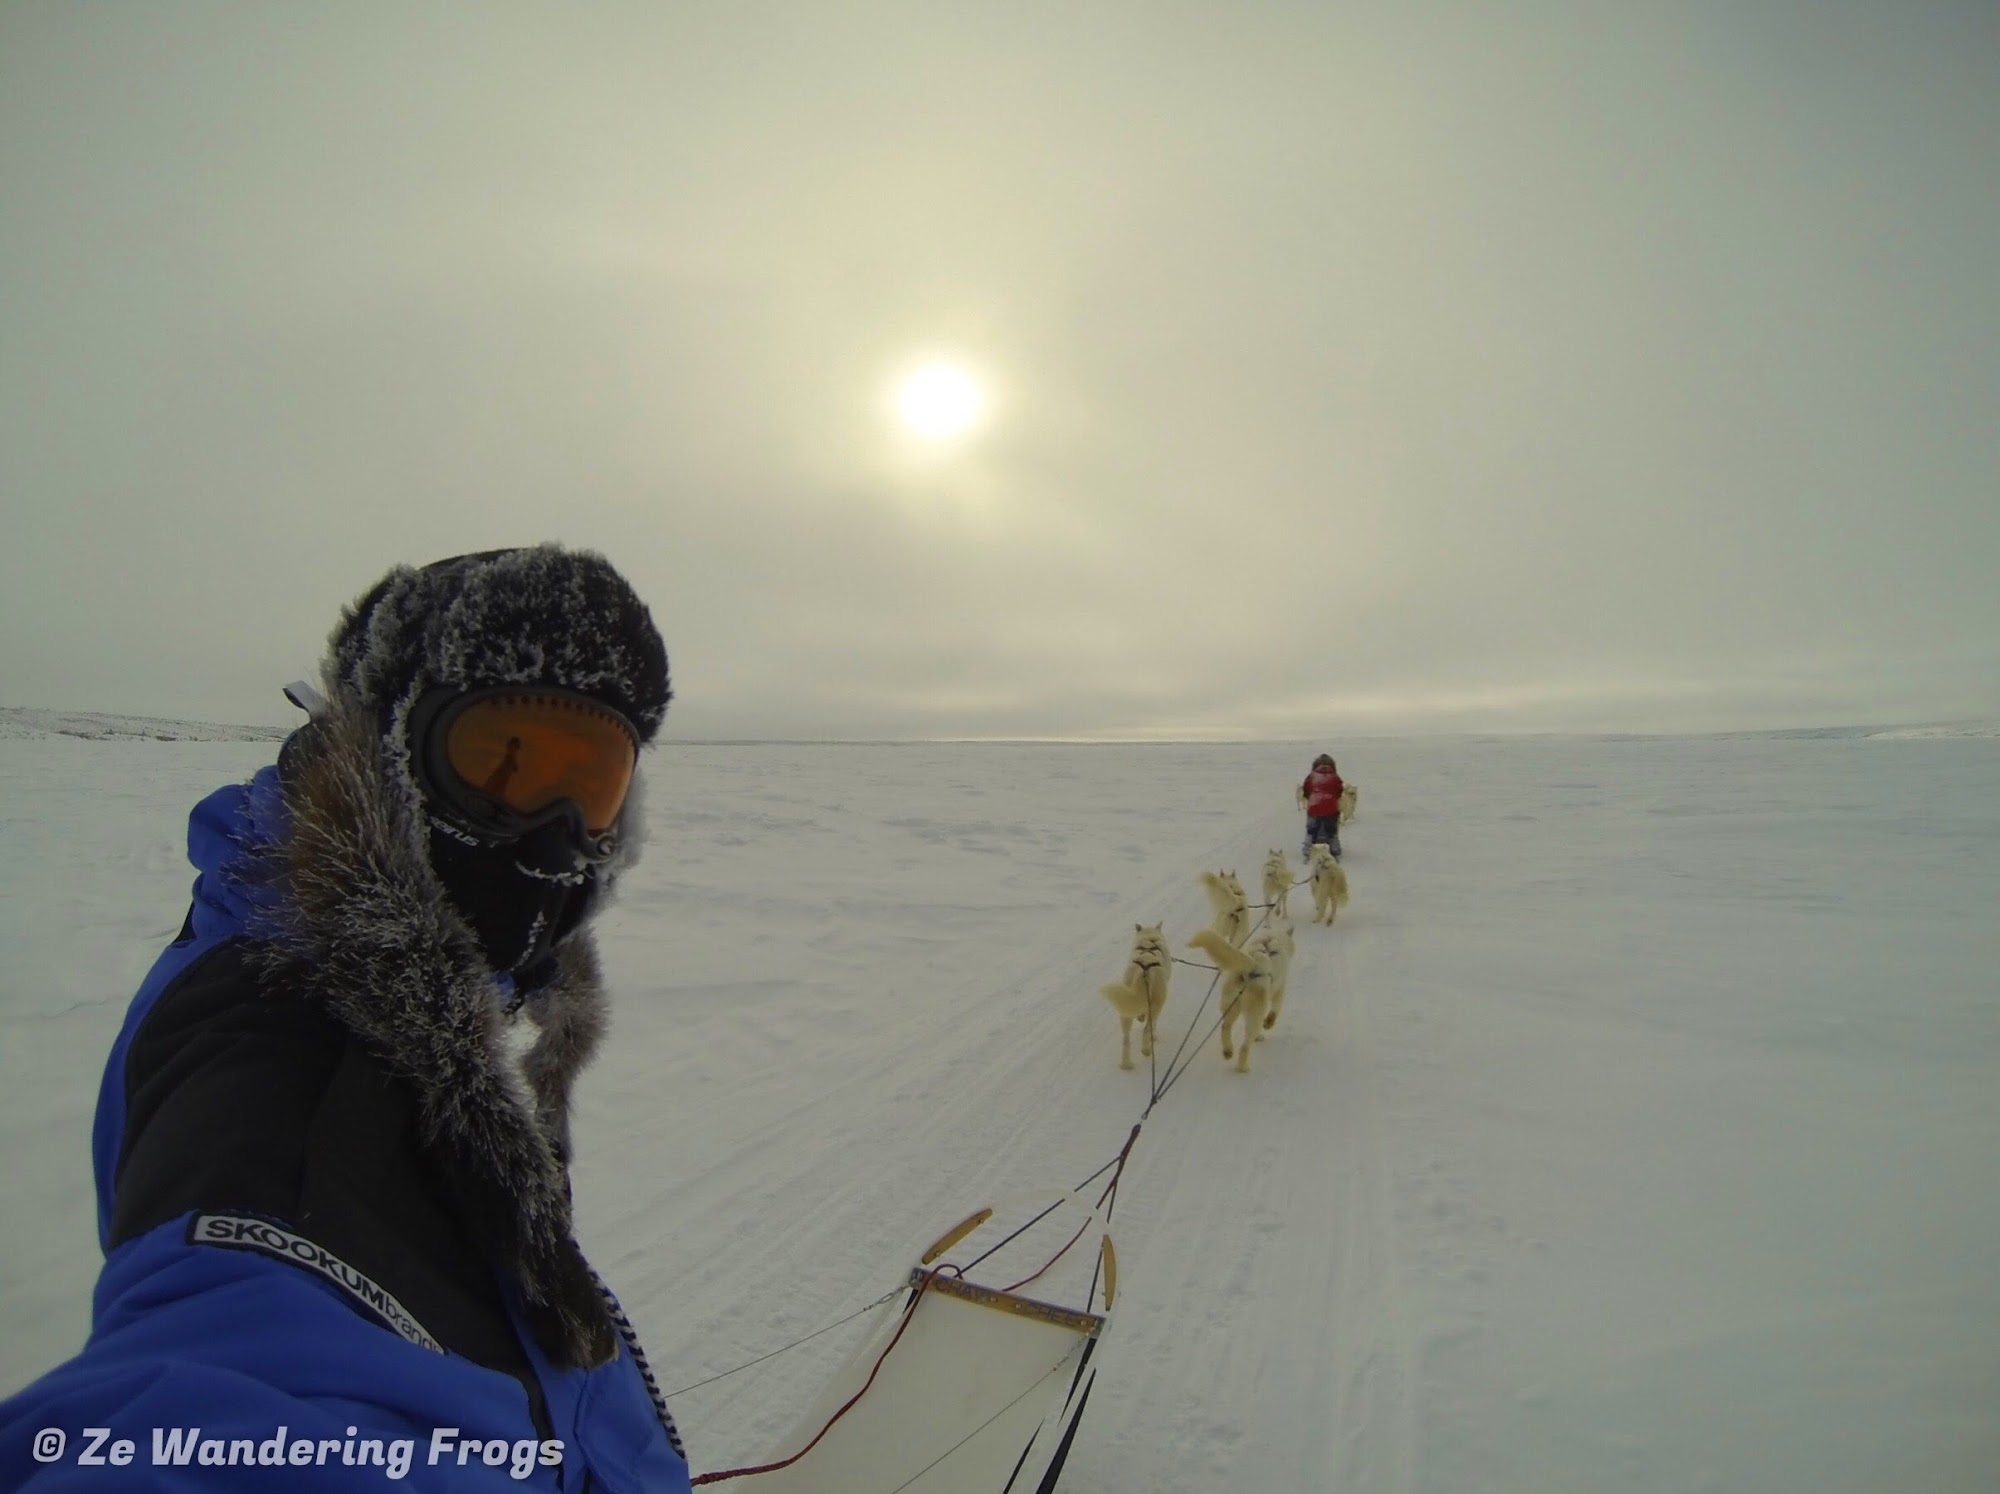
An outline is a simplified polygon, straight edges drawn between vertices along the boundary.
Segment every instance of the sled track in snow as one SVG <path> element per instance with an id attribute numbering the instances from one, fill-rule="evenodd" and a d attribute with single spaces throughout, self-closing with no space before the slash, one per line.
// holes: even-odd
<path id="1" fill-rule="evenodd" d="M 1178 966 L 1160 1035 L 1159 1074 L 1192 1022 L 1186 1071 L 1146 1121 L 1119 1189 L 1113 1223 L 1122 1261 L 1119 1315 L 1099 1355 L 1103 1373 L 1070 1460 L 1065 1486 L 1132 1494 L 1231 1487 L 1403 1492 L 1411 1488 L 1414 1428 L 1409 1354 L 1364 1001 L 1350 977 L 1349 941 L 1365 934 L 1366 875 L 1340 925 L 1325 930 L 1292 898 L 1299 947 L 1283 1019 L 1242 1076 L 1220 1060 L 1207 972 Z M 1101 905 L 1051 913 L 1044 949 L 964 950 L 988 962 L 977 984 L 959 979 L 934 1021 L 906 1025 L 852 1077 L 775 1114 L 666 1196 L 633 1195 L 627 1214 L 708 1223 L 703 1241 L 602 1263 L 627 1300 L 701 1303 L 667 1331 L 640 1321 L 667 1384 L 688 1384 L 804 1335 L 882 1294 L 912 1250 L 968 1208 L 1022 1187 L 1073 1186 L 1111 1159 L 1146 1106 L 1152 1074 L 1136 1050 L 1134 1072 L 1118 1069 L 1116 1023 L 1095 987 L 1115 975 L 1131 931 Z M 725 1466 L 783 1432 L 851 1341 L 843 1329 L 673 1402 L 698 1469 Z M 1209 916 L 1195 877 L 1203 865 L 1253 867 L 1293 829 L 1274 817 L 1147 888 L 1176 950 Z M 1300 1317 L 1327 1325 L 1310 1367 L 1273 1365 L 1263 1346 L 1293 1340 Z M 746 1277 L 770 1284 L 756 1302 L 735 1300 Z M 840 1194 L 828 1198 L 816 1179 L 840 1176 Z M 717 1347 L 691 1356 L 675 1344 Z"/>
<path id="2" fill-rule="evenodd" d="M 1338 1395 L 1332 1426 L 1342 1430 L 1338 1455 L 1327 1462 L 1341 1473 L 1339 1488 L 1403 1492 L 1413 1486 L 1416 1450 L 1414 1376 L 1417 1361 L 1409 1330 L 1396 1237 L 1392 1183 L 1381 1135 L 1381 1110 L 1376 1100 L 1376 1057 L 1368 1022 L 1368 997 L 1351 978 L 1352 962 L 1344 945 L 1331 951 L 1343 999 L 1335 1029 L 1353 1092 L 1347 1114 L 1353 1125 L 1351 1207 L 1344 1211 L 1338 1260 L 1345 1264 L 1336 1287 L 1333 1318 L 1348 1346 L 1325 1367 Z"/>
<path id="3" fill-rule="evenodd" d="M 1415 1484 L 1414 1370 L 1366 1001 L 1353 976 L 1352 945 L 1368 938 L 1365 872 L 1356 872 L 1356 900 L 1330 931 L 1295 911 L 1298 948 L 1283 1018 L 1242 1076 L 1223 1063 L 1214 1036 L 1146 1124 L 1120 1190 L 1126 1295 L 1106 1351 L 1104 1387 L 1119 1387 L 1120 1411 L 1086 1423 L 1075 1461 L 1077 1487 L 1123 1490 L 1324 1489 L 1402 1494 Z M 1269 1343 L 1295 1344 L 1300 1320 L 1322 1324 L 1310 1363 L 1275 1363 L 1262 1352 Z M 1181 969 L 1164 1025 L 1170 1049 L 1192 1014 L 1178 980 L 1201 972 Z M 1213 864 L 1255 865 L 1271 840 L 1236 838 Z"/>

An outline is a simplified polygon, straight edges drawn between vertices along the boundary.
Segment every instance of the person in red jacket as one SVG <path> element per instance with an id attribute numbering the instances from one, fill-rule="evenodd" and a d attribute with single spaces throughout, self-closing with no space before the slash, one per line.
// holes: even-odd
<path id="1" fill-rule="evenodd" d="M 1339 803 L 1344 784 L 1337 771 L 1335 760 L 1324 752 L 1314 759 L 1311 770 L 1300 786 L 1298 796 L 1307 813 L 1306 835 L 1301 854 L 1310 860 L 1311 845 L 1324 842 L 1337 860 L 1340 856 L 1339 829 Z"/>

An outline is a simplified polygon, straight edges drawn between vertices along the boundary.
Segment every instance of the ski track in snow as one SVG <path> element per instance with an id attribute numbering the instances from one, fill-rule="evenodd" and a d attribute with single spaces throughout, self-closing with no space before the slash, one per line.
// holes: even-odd
<path id="1" fill-rule="evenodd" d="M 2000 1459 L 2000 1298 L 1989 1264 L 2000 1252 L 2000 1008 L 1991 910 L 2000 894 L 2000 753 L 1990 735 L 1850 734 L 1785 738 L 1361 742 L 1338 753 L 1363 800 L 1344 836 L 1354 899 L 1331 930 L 1312 925 L 1306 888 L 1291 894 L 1298 948 L 1283 1019 L 1240 1076 L 1220 1058 L 1207 973 L 1177 965 L 1160 1033 L 1162 1065 L 1193 1024 L 1189 1067 L 1144 1124 L 1115 1200 L 1121 1291 L 1064 1488 L 1105 1491 L 1350 1491 L 1985 1490 Z M 633 1316 L 665 1388 L 687 1387 L 819 1328 L 896 1287 L 922 1247 L 978 1205 L 1071 1187 L 1113 1158 L 1147 1105 L 1149 1068 L 1117 1069 L 1117 1021 L 1095 990 L 1123 967 L 1133 921 L 1163 921 L 1175 952 L 1209 918 L 1196 873 L 1233 866 L 1251 886 L 1270 846 L 1296 863 L 1304 747 L 765 746 L 672 745 L 648 758 L 650 846 L 601 926 L 614 1026 L 578 1097 L 578 1234 Z M 0 743 L 0 934 L 9 953 L 0 1109 L 15 1204 L 1 1219 L 0 1387 L 25 1383 L 81 1340 L 95 1268 L 87 1141 L 96 1082 L 132 989 L 185 908 L 184 818 L 200 794 L 269 760 L 273 746 L 92 723 L 94 739 L 18 733 Z M 868 1325 L 860 1320 L 673 1401 L 698 1470 L 768 1452 Z M 1041 1286 L 1080 1297 L 1089 1262 L 1064 1262 Z"/>

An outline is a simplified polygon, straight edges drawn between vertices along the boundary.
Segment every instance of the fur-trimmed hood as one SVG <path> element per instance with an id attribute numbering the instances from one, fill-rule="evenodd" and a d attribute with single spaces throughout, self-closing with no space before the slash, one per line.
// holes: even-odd
<path id="1" fill-rule="evenodd" d="M 518 1005 L 540 1030 L 522 1060 L 513 1060 L 504 1037 L 512 990 L 486 963 L 475 935 L 445 893 L 424 852 L 427 832 L 401 756 L 384 743 L 380 719 L 354 692 L 335 687 L 327 710 L 288 742 L 280 760 L 284 829 L 253 861 L 257 886 L 248 931 L 262 946 L 266 971 L 326 1010 L 416 1091 L 422 1139 L 468 1235 L 511 1279 L 544 1352 L 563 1368 L 590 1368 L 614 1357 L 619 1339 L 600 1287 L 573 1238 L 569 1179 L 569 1105 L 574 1082 L 603 1035 L 606 1004 L 594 940 L 586 926 L 558 947 L 559 974 Z M 600 869 L 605 891 L 637 854 L 637 836 L 627 835 L 614 861 Z M 628 820 L 636 828 L 639 807 L 628 800 Z"/>

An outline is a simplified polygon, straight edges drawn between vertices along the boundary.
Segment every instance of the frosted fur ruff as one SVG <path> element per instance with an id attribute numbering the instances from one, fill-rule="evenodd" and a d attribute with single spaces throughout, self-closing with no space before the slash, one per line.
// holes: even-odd
<path id="1" fill-rule="evenodd" d="M 396 566 L 345 613 L 331 640 L 328 693 L 343 685 L 380 709 L 405 713 L 418 695 L 432 686 L 555 685 L 578 691 L 619 709 L 635 727 L 643 744 L 653 740 L 672 698 L 665 649 L 648 610 L 618 572 L 599 554 L 546 544 L 451 558 L 422 568 Z"/>
<path id="2" fill-rule="evenodd" d="M 472 931 L 448 900 L 422 849 L 427 832 L 404 767 L 393 784 L 386 763 L 408 758 L 384 742 L 377 711 L 339 679 L 328 662 L 329 710 L 290 742 L 282 761 L 283 795 L 290 826 L 268 870 L 278 893 L 253 927 L 268 973 L 327 1011 L 417 1092 L 421 1139 L 471 1238 L 520 1285 L 526 1315 L 546 1353 L 563 1367 L 592 1367 L 614 1358 L 619 1337 L 597 1282 L 573 1238 L 567 1168 L 571 1088 L 601 1038 L 606 1014 L 595 944 L 585 928 L 557 949 L 560 973 L 524 1004 L 540 1033 L 518 1066 L 507 1053 L 500 988 Z M 628 841 L 619 858 L 628 863 L 636 848 Z"/>

